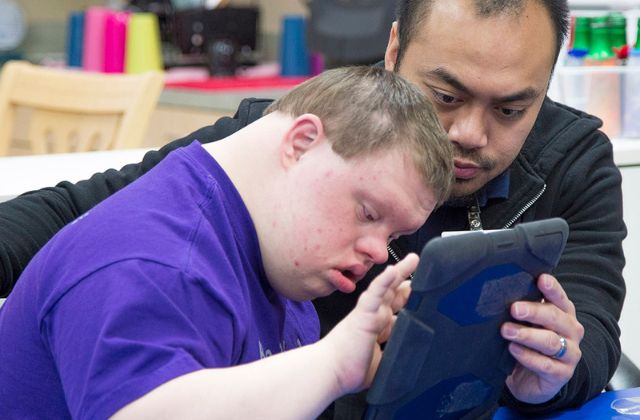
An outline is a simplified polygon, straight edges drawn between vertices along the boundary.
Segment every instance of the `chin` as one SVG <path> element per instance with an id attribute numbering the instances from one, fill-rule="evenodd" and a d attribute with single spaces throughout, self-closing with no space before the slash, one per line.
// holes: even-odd
<path id="1" fill-rule="evenodd" d="M 288 297 L 293 300 L 298 301 L 310 301 L 319 298 L 325 297 L 329 295 L 335 291 L 335 288 L 329 287 L 322 285 L 314 284 L 316 285 L 309 285 L 299 290 L 294 294 L 290 294 Z"/>
<path id="2" fill-rule="evenodd" d="M 452 199 L 460 199 L 468 196 L 478 191 L 483 185 L 478 186 L 474 180 L 456 180 L 453 186 L 450 197 Z"/>
<path id="3" fill-rule="evenodd" d="M 310 297 L 309 296 L 308 300 L 312 300 L 316 298 L 322 298 L 330 295 L 336 291 L 336 289 L 332 287 L 322 287 L 324 288 L 320 288 L 312 290 L 306 290 Z"/>

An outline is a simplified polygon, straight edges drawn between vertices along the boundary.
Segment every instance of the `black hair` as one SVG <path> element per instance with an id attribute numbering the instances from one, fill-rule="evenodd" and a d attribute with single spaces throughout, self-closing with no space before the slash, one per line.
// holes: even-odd
<path id="1" fill-rule="evenodd" d="M 527 1 L 536 1 L 544 7 L 551 19 L 554 30 L 556 43 L 554 65 L 557 60 L 564 41 L 569 31 L 569 8 L 567 0 L 474 0 L 477 15 L 485 17 L 507 14 L 518 15 L 522 12 Z M 419 25 L 426 20 L 436 0 L 397 0 L 396 17 L 398 24 L 399 47 L 395 65 L 396 71 L 408 46 L 418 31 Z"/>

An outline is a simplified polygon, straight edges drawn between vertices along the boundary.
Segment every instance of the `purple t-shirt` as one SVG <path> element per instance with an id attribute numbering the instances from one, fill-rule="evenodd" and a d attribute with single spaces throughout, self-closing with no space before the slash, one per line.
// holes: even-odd
<path id="1" fill-rule="evenodd" d="M 290 301 L 277 294 L 266 280 L 254 226 L 238 192 L 220 166 L 198 143 L 173 152 L 146 175 L 103 202 L 58 233 L 34 258 L 0 311 L 0 418 L 106 418 L 124 406 L 171 379 L 203 368 L 233 366 L 316 341 L 319 335 L 318 318 L 311 303 Z"/>

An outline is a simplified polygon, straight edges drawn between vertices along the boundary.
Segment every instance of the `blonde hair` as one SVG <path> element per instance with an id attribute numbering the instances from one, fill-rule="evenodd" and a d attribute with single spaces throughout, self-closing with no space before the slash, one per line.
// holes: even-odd
<path id="1" fill-rule="evenodd" d="M 265 110 L 265 114 L 277 111 L 296 117 L 306 113 L 314 114 L 321 119 L 326 134 L 335 152 L 346 160 L 396 148 L 402 148 L 409 152 L 417 171 L 421 174 L 426 185 L 431 188 L 440 204 L 448 198 L 453 181 L 453 159 L 452 148 L 429 100 L 414 85 L 382 67 L 356 66 L 329 70 L 303 83 L 272 104 Z"/>

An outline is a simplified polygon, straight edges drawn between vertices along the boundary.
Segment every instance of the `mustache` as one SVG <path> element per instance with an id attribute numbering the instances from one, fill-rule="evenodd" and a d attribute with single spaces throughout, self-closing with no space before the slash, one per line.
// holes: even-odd
<path id="1" fill-rule="evenodd" d="M 482 169 L 486 171 L 490 171 L 496 167 L 496 161 L 480 154 L 480 152 L 476 150 L 465 149 L 454 143 L 454 158 L 460 158 L 474 162 L 477 165 Z"/>

